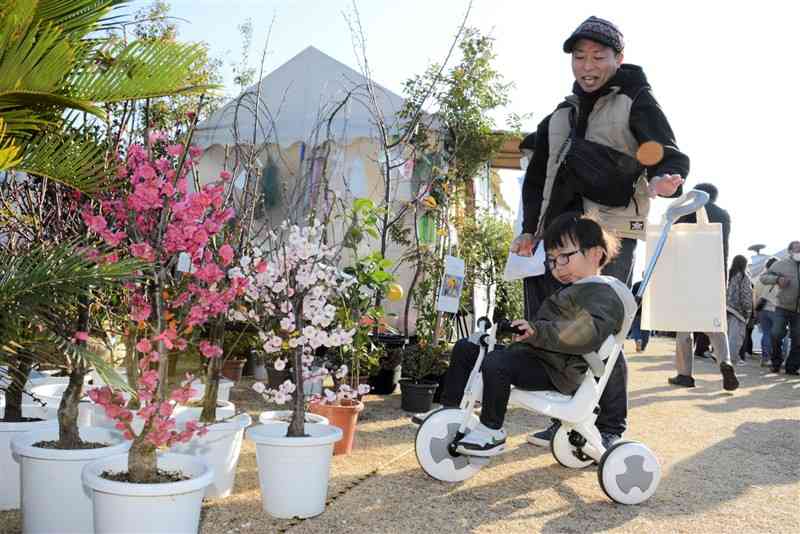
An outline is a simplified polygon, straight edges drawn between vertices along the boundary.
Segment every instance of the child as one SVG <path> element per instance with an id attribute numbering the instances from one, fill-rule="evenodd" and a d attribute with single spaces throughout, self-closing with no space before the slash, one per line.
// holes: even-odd
<path id="1" fill-rule="evenodd" d="M 556 218 L 546 230 L 543 237 L 548 266 L 557 280 L 568 285 L 545 300 L 532 323 L 517 319 L 513 324 L 525 332 L 515 337 L 509 348 L 491 351 L 482 364 L 483 392 L 480 424 L 459 442 L 457 451 L 478 456 L 494 456 L 505 449 L 506 433 L 502 428 L 512 385 L 525 390 L 556 390 L 567 395 L 575 394 L 589 367 L 582 355 L 599 349 L 608 336 L 620 332 L 625 316 L 625 306 L 613 288 L 599 280 L 582 280 L 598 276 L 601 270 L 615 255 L 618 249 L 618 241 L 593 220 L 578 213 L 566 213 Z M 479 347 L 467 339 L 462 339 L 454 346 L 441 403 L 446 407 L 458 407 L 471 370 L 479 353 Z"/>

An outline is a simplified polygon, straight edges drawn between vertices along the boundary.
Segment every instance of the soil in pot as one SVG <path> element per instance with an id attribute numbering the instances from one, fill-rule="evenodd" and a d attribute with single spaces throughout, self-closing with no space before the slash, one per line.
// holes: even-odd
<path id="1" fill-rule="evenodd" d="M 353 447 L 358 415 L 364 409 L 364 404 L 359 401 L 354 401 L 342 400 L 340 405 L 331 405 L 318 402 L 313 402 L 309 403 L 309 411 L 326 417 L 329 421 L 330 425 L 340 428 L 343 434 L 342 439 L 336 442 L 334 449 L 334 455 L 342 455 L 351 453 Z"/>
<path id="2" fill-rule="evenodd" d="M 79 443 L 76 443 L 69 447 L 69 450 L 82 450 L 104 448 L 112 445 L 108 443 L 96 442 L 89 442 L 83 441 Z M 60 449 L 58 441 L 54 440 L 49 441 L 41 441 L 33 444 L 34 447 L 50 449 Z"/>
<path id="3" fill-rule="evenodd" d="M 401 409 L 407 412 L 416 413 L 426 412 L 430 410 L 432 405 L 434 395 L 439 385 L 434 382 L 422 380 L 418 382 L 408 379 L 404 379 L 400 381 L 401 393 L 402 393 L 401 402 Z"/>
<path id="4" fill-rule="evenodd" d="M 176 471 L 170 471 L 158 469 L 155 476 L 143 481 L 130 481 L 128 472 L 112 472 L 104 471 L 100 476 L 105 479 L 117 482 L 149 484 L 154 484 L 178 482 L 192 479 L 191 477 L 180 472 Z"/>

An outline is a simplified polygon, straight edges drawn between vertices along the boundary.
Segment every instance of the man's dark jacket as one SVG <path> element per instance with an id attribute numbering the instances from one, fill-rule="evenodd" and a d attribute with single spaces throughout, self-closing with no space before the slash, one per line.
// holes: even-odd
<path id="1" fill-rule="evenodd" d="M 579 110 L 575 125 L 575 135 L 585 139 L 588 118 L 598 98 L 610 92 L 612 87 L 620 87 L 620 92 L 633 99 L 629 120 L 630 129 L 639 144 L 649 141 L 656 141 L 664 147 L 664 157 L 656 164 L 647 168 L 647 179 L 664 174 L 678 174 L 685 178 L 689 171 L 689 158 L 678 150 L 674 134 L 663 112 L 651 92 L 649 84 L 641 67 L 623 63 L 612 78 L 601 88 L 591 93 L 585 93 L 575 81 L 572 92 L 579 97 Z M 549 140 L 549 126 L 550 114 L 538 126 L 536 136 L 536 147 L 532 161 L 527 169 L 522 190 L 523 212 L 523 232 L 535 234 L 538 224 L 546 177 L 547 163 L 550 153 Z M 544 228 L 556 217 L 566 211 L 582 211 L 582 199 L 562 183 L 557 182 L 554 186 L 544 223 Z M 566 101 L 556 109 L 571 106 Z M 674 196 L 678 196 L 681 192 L 680 187 Z"/>

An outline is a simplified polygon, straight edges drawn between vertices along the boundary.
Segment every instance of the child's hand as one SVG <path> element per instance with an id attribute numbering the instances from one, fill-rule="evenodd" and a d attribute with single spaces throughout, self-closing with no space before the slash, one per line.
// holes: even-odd
<path id="1" fill-rule="evenodd" d="M 512 341 L 517 342 L 525 339 L 533 335 L 535 331 L 527 321 L 523 320 L 516 320 L 511 323 L 512 327 L 515 327 L 522 331 L 522 334 L 516 335 L 512 337 Z"/>

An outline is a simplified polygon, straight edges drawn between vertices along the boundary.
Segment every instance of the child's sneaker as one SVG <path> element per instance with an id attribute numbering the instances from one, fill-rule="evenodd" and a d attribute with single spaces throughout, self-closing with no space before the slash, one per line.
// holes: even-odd
<path id="1" fill-rule="evenodd" d="M 505 446 L 507 435 L 504 429 L 491 429 L 480 423 L 462 439 L 457 444 L 456 451 L 462 454 L 473 456 L 489 457 L 498 455 L 505 451 Z"/>

